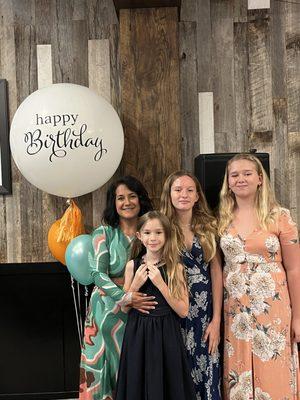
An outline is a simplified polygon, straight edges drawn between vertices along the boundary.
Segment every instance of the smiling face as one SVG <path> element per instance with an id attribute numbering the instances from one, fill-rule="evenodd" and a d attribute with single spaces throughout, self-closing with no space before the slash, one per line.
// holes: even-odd
<path id="1" fill-rule="evenodd" d="M 140 206 L 139 199 L 136 193 L 131 191 L 126 185 L 122 184 L 117 187 L 115 194 L 116 194 L 115 198 L 115 202 L 116 210 L 118 214 L 120 219 L 128 220 L 133 219 L 138 217 L 140 210 Z"/>
<path id="2" fill-rule="evenodd" d="M 148 252 L 155 253 L 160 253 L 166 241 L 165 234 L 163 227 L 159 219 L 155 218 L 147 221 L 141 228 L 140 232 L 137 232 L 137 237 L 143 244 L 146 248 Z"/>
<path id="3" fill-rule="evenodd" d="M 172 204 L 176 211 L 192 211 L 194 204 L 198 201 L 199 197 L 194 180 L 190 177 L 185 175 L 176 179 L 171 186 L 170 197 L 171 195 L 171 200 Z"/>
<path id="4" fill-rule="evenodd" d="M 250 197 L 255 197 L 258 188 L 262 183 L 262 177 L 258 173 L 255 163 L 248 160 L 242 159 L 240 160 L 236 160 L 229 164 L 228 169 L 228 185 L 236 197 L 245 198 Z"/>

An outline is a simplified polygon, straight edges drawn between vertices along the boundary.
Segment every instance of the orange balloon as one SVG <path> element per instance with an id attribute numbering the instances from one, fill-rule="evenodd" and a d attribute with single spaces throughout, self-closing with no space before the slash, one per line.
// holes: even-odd
<path id="1" fill-rule="evenodd" d="M 55 221 L 50 228 L 48 234 L 48 246 L 53 257 L 59 261 L 63 264 L 66 265 L 65 260 L 65 255 L 66 249 L 70 241 L 64 242 L 57 242 L 58 235 L 60 224 L 60 219 L 56 221 Z"/>

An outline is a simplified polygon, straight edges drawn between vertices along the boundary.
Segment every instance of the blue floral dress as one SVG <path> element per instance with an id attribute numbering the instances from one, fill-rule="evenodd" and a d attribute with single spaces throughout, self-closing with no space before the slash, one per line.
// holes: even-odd
<path id="1" fill-rule="evenodd" d="M 189 313 L 187 318 L 181 320 L 182 333 L 191 369 L 191 374 L 195 385 L 197 400 L 217 400 L 221 399 L 221 385 L 220 356 L 219 352 L 210 355 L 208 351 L 208 342 L 202 340 L 204 333 L 213 315 L 212 288 L 209 264 L 204 261 L 203 249 L 196 235 L 193 240 L 192 249 L 183 251 L 182 262 L 185 266 L 190 296 L 190 300 Z"/>

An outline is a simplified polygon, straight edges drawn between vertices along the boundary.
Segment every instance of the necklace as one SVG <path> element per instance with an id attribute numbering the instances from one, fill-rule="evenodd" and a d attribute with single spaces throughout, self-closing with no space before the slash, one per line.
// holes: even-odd
<path id="1" fill-rule="evenodd" d="M 151 265 L 155 266 L 158 266 L 162 261 L 162 259 L 159 259 L 159 260 Z M 145 258 L 144 257 L 144 261 L 147 265 L 148 262 L 149 261 Z"/>

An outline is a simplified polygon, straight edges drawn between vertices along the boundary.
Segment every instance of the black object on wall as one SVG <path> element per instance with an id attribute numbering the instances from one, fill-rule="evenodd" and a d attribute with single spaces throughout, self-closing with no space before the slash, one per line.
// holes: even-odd
<path id="1" fill-rule="evenodd" d="M 221 189 L 225 172 L 227 161 L 238 153 L 216 153 L 214 154 L 201 154 L 195 158 L 195 162 L 194 164 L 195 170 L 195 174 L 199 181 L 205 194 L 206 198 L 211 209 L 215 210 L 218 205 L 219 201 L 219 193 Z M 251 153 L 255 156 L 260 160 L 264 168 L 270 177 L 269 157 L 269 153 Z"/>
<path id="2" fill-rule="evenodd" d="M 80 349 L 70 276 L 66 268 L 59 263 L 42 263 L 38 264 L 0 264 L 0 340 L 1 346 L 0 369 L 0 399 L 7 400 L 20 399 L 24 400 L 37 399 L 53 399 L 74 398 L 78 397 Z"/>

